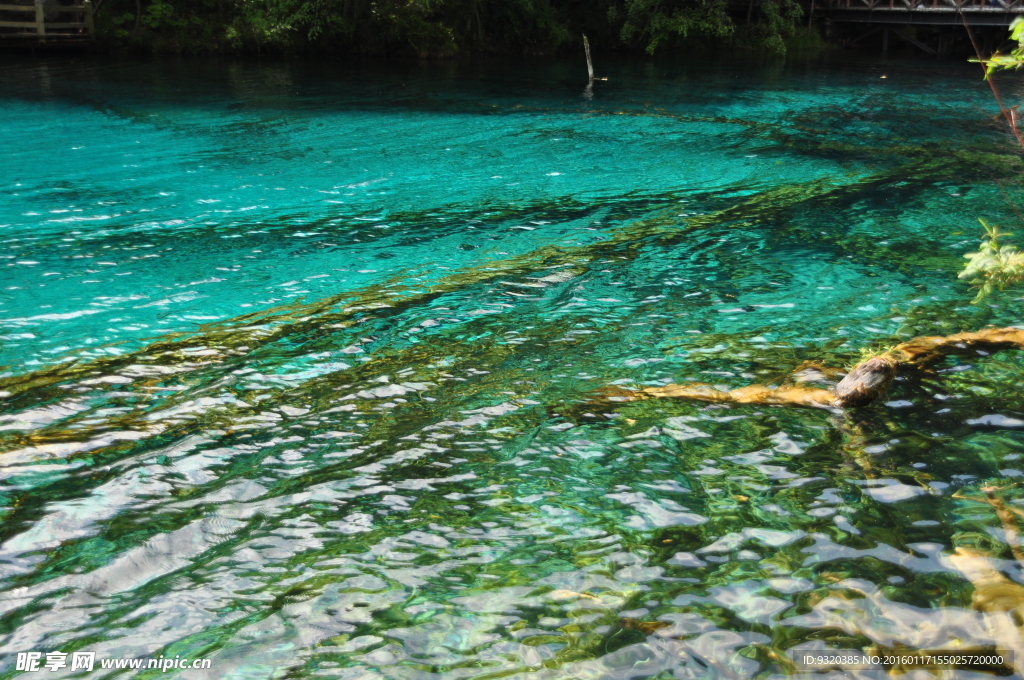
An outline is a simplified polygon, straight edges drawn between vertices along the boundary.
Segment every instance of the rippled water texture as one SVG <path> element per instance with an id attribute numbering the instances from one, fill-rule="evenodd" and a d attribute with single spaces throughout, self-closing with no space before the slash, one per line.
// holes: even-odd
<path id="1" fill-rule="evenodd" d="M 1024 505 L 1024 358 L 1014 352 L 947 360 L 934 372 L 899 381 L 884 402 L 852 413 L 660 400 L 622 404 L 601 399 L 600 388 L 696 381 L 732 387 L 777 381 L 807 360 L 839 368 L 909 337 L 1021 323 L 1019 289 L 976 306 L 956 273 L 980 236 L 978 216 L 1011 229 L 1020 223 L 1010 203 L 1024 203 L 1014 147 L 992 119 L 994 105 L 976 67 L 956 62 L 739 64 L 599 59 L 595 96 L 585 98 L 582 63 L 443 64 L 6 61 L 0 80 L 0 188 L 0 677 L 15 677 L 14 651 L 95 651 L 98 656 L 209 657 L 211 670 L 176 673 L 188 678 L 462 678 L 583 679 L 776 677 L 794 672 L 785 655 L 794 648 L 1024 649 L 1014 615 L 1024 577 L 1006 536 Z M 1009 100 L 1022 88 L 1011 75 L 1002 84 Z M 943 677 L 987 677 L 968 668 Z"/>

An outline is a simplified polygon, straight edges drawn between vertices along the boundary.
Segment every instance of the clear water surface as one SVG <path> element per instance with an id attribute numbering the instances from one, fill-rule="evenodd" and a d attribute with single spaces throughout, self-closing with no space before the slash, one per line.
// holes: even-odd
<path id="1" fill-rule="evenodd" d="M 1024 580 L 1005 518 L 1024 506 L 1024 361 L 1018 353 L 963 357 L 897 383 L 887 401 L 853 413 L 673 401 L 609 402 L 602 389 L 692 381 L 728 386 L 778 382 L 807 360 L 839 368 L 908 337 L 1022 323 L 1019 290 L 977 304 L 956 274 L 980 235 L 978 216 L 1011 229 L 1020 223 L 1019 162 L 975 65 L 935 61 L 745 63 L 599 58 L 600 82 L 588 98 L 579 60 L 463 63 L 23 61 L 9 57 L 0 75 L 0 507 L 0 678 L 14 677 L 16 651 L 95 651 L 99 657 L 209 657 L 212 669 L 160 675 L 219 678 L 471 679 L 768 678 L 795 673 L 785 657 L 795 649 L 992 649 L 1020 633 L 1006 611 L 978 604 L 984 577 L 1015 594 Z M 1002 85 L 1012 101 L 1022 88 L 1011 76 Z M 944 677 L 989 677 L 966 668 Z M 1004 518 L 982 490 L 994 487 Z"/>

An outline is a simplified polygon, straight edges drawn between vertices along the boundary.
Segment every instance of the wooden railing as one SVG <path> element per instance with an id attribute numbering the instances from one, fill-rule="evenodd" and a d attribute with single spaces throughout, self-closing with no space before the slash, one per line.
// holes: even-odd
<path id="1" fill-rule="evenodd" d="M 949 12 L 965 11 L 972 12 L 1005 12 L 1024 13 L 1024 0 L 828 0 L 828 7 L 832 9 L 844 9 L 891 10 L 900 11 L 915 10 Z"/>
<path id="2" fill-rule="evenodd" d="M 84 0 L 82 5 L 66 6 L 53 5 L 40 0 L 35 0 L 33 5 L 0 4 L 0 39 L 15 38 L 34 38 L 44 42 L 49 38 L 68 39 L 66 38 L 90 39 L 94 38 L 93 5 L 91 0 Z M 79 21 L 46 21 L 47 13 L 60 15 L 73 14 L 79 17 Z M 34 21 L 20 21 L 2 20 L 10 17 L 11 13 L 29 14 Z"/>

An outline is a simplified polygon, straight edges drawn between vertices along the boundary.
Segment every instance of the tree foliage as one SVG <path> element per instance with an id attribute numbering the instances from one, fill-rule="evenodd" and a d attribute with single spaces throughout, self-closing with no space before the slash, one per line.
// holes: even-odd
<path id="1" fill-rule="evenodd" d="M 797 30 L 797 23 L 803 15 L 803 9 L 793 0 L 764 0 L 760 6 L 760 19 L 757 23 L 747 26 L 743 34 L 744 40 L 752 47 L 778 54 L 784 54 L 786 50 L 786 39 L 792 36 Z"/>
<path id="2" fill-rule="evenodd" d="M 686 38 L 691 36 L 710 37 L 723 37 L 733 34 L 735 27 L 726 10 L 726 0 L 625 0 L 626 19 L 621 31 L 622 40 L 628 43 L 639 41 L 646 43 L 645 48 L 649 54 L 654 54 L 658 46 L 676 37 Z"/>
<path id="3" fill-rule="evenodd" d="M 731 16 L 727 0 L 105 0 L 106 6 L 97 18 L 108 39 L 126 41 L 158 51 L 216 51 L 220 50 L 321 51 L 416 54 L 426 56 L 447 56 L 462 53 L 551 51 L 579 44 L 581 33 L 587 33 L 594 44 L 606 48 L 645 49 L 649 54 L 696 39 L 710 39 L 783 53 L 785 39 L 793 33 L 801 11 L 795 0 L 754 0 L 753 20 L 747 26 L 743 16 Z"/>
<path id="4" fill-rule="evenodd" d="M 1024 17 L 1018 16 L 1012 23 L 1010 27 L 1010 40 L 1017 42 L 1017 47 L 1005 54 L 996 52 L 983 61 L 986 68 L 986 79 L 998 70 L 1013 69 L 1019 69 L 1024 63 Z M 973 59 L 970 61 L 977 61 L 981 60 L 980 54 L 978 59 Z"/>

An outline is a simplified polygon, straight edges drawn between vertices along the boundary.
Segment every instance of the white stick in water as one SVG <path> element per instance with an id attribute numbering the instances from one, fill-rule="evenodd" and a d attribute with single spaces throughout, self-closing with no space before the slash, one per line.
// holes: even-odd
<path id="1" fill-rule="evenodd" d="M 585 49 L 589 78 L 589 80 L 592 84 L 594 80 L 594 71 L 593 69 L 590 51 L 589 42 L 586 35 L 584 33 L 583 40 Z"/>

